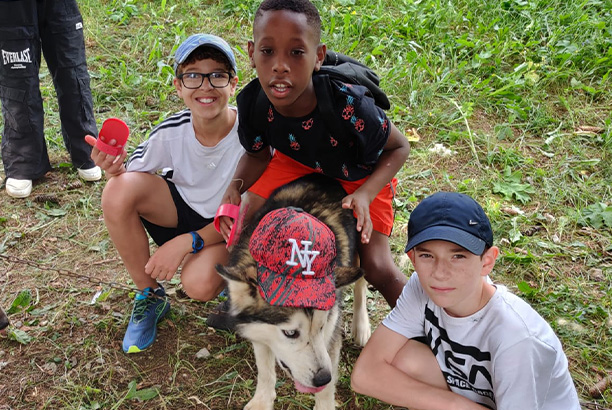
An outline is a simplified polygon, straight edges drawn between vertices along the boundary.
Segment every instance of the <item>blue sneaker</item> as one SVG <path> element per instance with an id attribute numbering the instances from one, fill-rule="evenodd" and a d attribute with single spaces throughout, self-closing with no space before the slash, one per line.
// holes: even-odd
<path id="1" fill-rule="evenodd" d="M 133 311 L 123 340 L 123 351 L 126 353 L 138 353 L 150 346 L 155 341 L 157 330 L 157 323 L 166 315 L 170 308 L 170 304 L 167 300 L 153 297 L 147 297 L 148 294 L 154 294 L 161 297 L 166 297 L 164 288 L 160 285 L 155 291 L 150 287 L 144 289 L 143 293 L 135 295 Z"/>

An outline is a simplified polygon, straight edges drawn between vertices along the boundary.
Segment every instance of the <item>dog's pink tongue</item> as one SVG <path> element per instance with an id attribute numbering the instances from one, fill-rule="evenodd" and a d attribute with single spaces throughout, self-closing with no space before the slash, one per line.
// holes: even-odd
<path id="1" fill-rule="evenodd" d="M 322 386 L 318 387 L 309 387 L 305 386 L 298 382 L 294 380 L 294 383 L 297 390 L 302 393 L 308 393 L 312 394 L 317 393 L 323 390 L 327 385 Z"/>

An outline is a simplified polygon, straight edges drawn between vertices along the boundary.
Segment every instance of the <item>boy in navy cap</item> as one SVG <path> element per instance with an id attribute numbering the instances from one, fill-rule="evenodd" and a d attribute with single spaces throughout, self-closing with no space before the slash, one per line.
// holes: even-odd
<path id="1" fill-rule="evenodd" d="M 188 108 L 167 118 L 151 131 L 148 139 L 137 147 L 125 165 L 126 151 L 117 156 L 109 155 L 93 147 L 92 157 L 97 165 L 104 169 L 108 180 L 102 195 L 103 220 L 134 284 L 143 292 L 136 295 L 132 313 L 123 342 L 123 350 L 127 353 L 137 353 L 150 346 L 155 341 L 157 324 L 167 313 L 170 307 L 163 286 L 157 281 L 170 280 L 182 263 L 181 280 L 185 293 L 193 299 L 207 301 L 217 296 L 224 286 L 224 281 L 216 272 L 215 265 L 227 263 L 228 253 L 222 238 L 211 223 L 243 151 L 237 133 L 238 121 L 236 108 L 228 105 L 229 100 L 235 93 L 238 81 L 235 57 L 230 46 L 222 38 L 209 34 L 194 34 L 187 39 L 176 49 L 174 87 Z M 159 247 L 151 256 L 147 232 Z M 163 178 L 157 174 L 162 170 L 166 171 Z"/>
<path id="2" fill-rule="evenodd" d="M 580 405 L 568 368 L 568 363 L 559 340 L 545 320 L 525 302 L 500 285 L 494 285 L 488 278 L 499 252 L 493 241 L 491 225 L 481 206 L 468 196 L 459 193 L 439 192 L 425 199 L 415 208 L 410 217 L 406 250 L 415 270 L 405 287 L 395 307 L 374 333 L 359 357 L 352 374 L 352 387 L 358 392 L 375 397 L 391 404 L 417 409 L 487 409 L 580 410 Z"/>

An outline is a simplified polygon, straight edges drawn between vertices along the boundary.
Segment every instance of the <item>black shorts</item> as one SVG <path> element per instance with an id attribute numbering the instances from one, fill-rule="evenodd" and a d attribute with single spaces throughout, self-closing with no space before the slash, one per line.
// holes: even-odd
<path id="1" fill-rule="evenodd" d="M 185 202 L 172 182 L 164 178 L 168 186 L 176 208 L 178 219 L 177 226 L 172 228 L 159 226 L 141 218 L 142 223 L 149 234 L 158 246 L 160 246 L 179 235 L 200 229 L 213 222 L 213 218 L 204 218 L 190 207 Z"/>
<path id="2" fill-rule="evenodd" d="M 430 346 L 429 341 L 427 337 L 428 336 L 418 336 L 420 337 L 415 337 L 411 339 L 414 340 L 418 342 L 422 343 L 428 346 Z"/>

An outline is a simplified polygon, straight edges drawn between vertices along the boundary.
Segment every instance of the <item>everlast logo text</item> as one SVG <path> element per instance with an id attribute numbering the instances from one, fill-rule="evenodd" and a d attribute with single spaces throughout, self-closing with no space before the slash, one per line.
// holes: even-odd
<path id="1" fill-rule="evenodd" d="M 19 52 L 13 52 L 2 50 L 2 55 L 3 65 L 15 63 L 31 63 L 30 50 L 29 48 Z"/>

